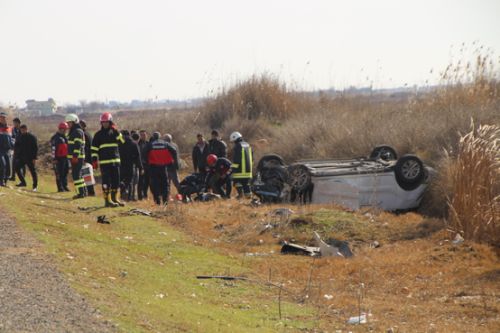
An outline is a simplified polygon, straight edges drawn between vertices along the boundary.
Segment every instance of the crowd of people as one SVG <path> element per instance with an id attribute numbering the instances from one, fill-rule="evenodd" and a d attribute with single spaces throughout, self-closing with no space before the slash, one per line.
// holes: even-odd
<path id="1" fill-rule="evenodd" d="M 145 200 L 150 192 L 156 204 L 166 206 L 171 199 L 170 191 L 171 183 L 177 189 L 177 198 L 187 201 L 191 200 L 191 195 L 203 192 L 212 192 L 224 198 L 230 198 L 233 186 L 237 189 L 237 198 L 251 197 L 250 183 L 252 178 L 253 156 L 251 147 L 238 131 L 230 134 L 230 141 L 233 145 L 231 157 L 233 161 L 229 160 L 228 148 L 217 130 L 212 130 L 211 139 L 207 141 L 201 133 L 197 135 L 197 140 L 192 150 L 193 173 L 180 182 L 178 173 L 180 165 L 179 148 L 173 141 L 172 135 L 154 132 L 150 135 L 147 130 L 119 130 L 110 112 L 105 112 L 100 117 L 100 129 L 92 136 L 87 129 L 87 124 L 75 114 L 66 114 L 65 121 L 58 124 L 57 131 L 50 140 L 53 167 L 58 192 L 69 192 L 68 177 L 70 173 L 76 194 L 73 200 L 95 195 L 93 177 L 84 177 L 93 174 L 94 170 L 100 169 L 105 207 L 114 207 L 123 206 L 125 201 Z M 37 138 L 30 133 L 26 124 L 22 124 L 19 118 L 13 119 L 13 127 L 7 124 L 7 114 L 0 112 L 0 186 L 6 186 L 8 181 L 15 181 L 16 175 L 19 179 L 18 187 L 26 187 L 26 168 L 30 171 L 33 182 L 33 191 L 37 191 L 38 179 L 36 164 L 38 157 L 38 147 Z"/>

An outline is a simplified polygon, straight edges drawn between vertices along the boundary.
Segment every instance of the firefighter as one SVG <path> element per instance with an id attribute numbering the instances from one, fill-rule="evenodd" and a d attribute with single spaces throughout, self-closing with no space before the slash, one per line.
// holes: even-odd
<path id="1" fill-rule="evenodd" d="M 151 139 L 145 149 L 145 153 L 147 157 L 149 167 L 151 188 L 154 197 L 155 203 L 159 205 L 163 202 L 163 205 L 167 205 L 169 192 L 168 182 L 167 167 L 173 164 L 177 170 L 178 169 L 177 154 L 176 150 L 172 145 L 161 139 L 161 136 L 159 132 L 154 132 Z"/>
<path id="2" fill-rule="evenodd" d="M 93 168 L 95 169 L 100 166 L 102 178 L 102 185 L 105 202 L 105 207 L 125 206 L 117 197 L 117 193 L 120 183 L 120 165 L 121 163 L 119 151 L 119 145 L 125 142 L 123 137 L 112 120 L 112 116 L 109 112 L 105 112 L 100 117 L 101 128 L 94 136 L 91 149 L 92 153 Z"/>
<path id="3" fill-rule="evenodd" d="M 70 162 L 72 171 L 72 177 L 75 188 L 76 194 L 72 199 L 80 199 L 86 197 L 86 189 L 85 182 L 82 175 L 82 169 L 85 158 L 85 139 L 84 132 L 79 123 L 79 117 L 75 114 L 69 114 L 64 118 L 70 129 L 68 140 L 68 154 L 67 156 Z"/>
<path id="4" fill-rule="evenodd" d="M 13 147 L 12 133 L 11 128 L 7 126 L 6 119 L 7 114 L 4 112 L 0 112 L 0 186 L 6 186 L 7 181 L 9 178 L 11 172 L 10 169 L 11 164 L 9 154 Z"/>
<path id="5" fill-rule="evenodd" d="M 220 195 L 224 198 L 230 198 L 232 185 L 231 182 L 232 165 L 230 161 L 223 157 L 218 157 L 214 154 L 210 154 L 207 158 L 207 165 L 209 166 L 209 170 L 207 179 L 206 183 L 208 187 L 212 189 L 213 192 Z M 224 186 L 226 187 L 226 191 L 224 190 Z"/>
<path id="6" fill-rule="evenodd" d="M 252 176 L 253 159 L 251 146 L 243 140 L 241 133 L 237 132 L 233 132 L 230 136 L 230 141 L 234 144 L 232 156 L 233 160 L 232 169 L 232 175 L 233 181 L 238 192 L 238 198 L 242 198 L 243 194 L 247 198 L 251 197 L 250 184 Z"/>
<path id="7" fill-rule="evenodd" d="M 53 166 L 55 173 L 58 192 L 69 192 L 67 181 L 67 176 L 69 171 L 69 167 L 67 158 L 68 152 L 68 140 L 66 135 L 66 131 L 70 128 L 66 122 L 61 122 L 58 126 L 58 130 L 52 137 L 50 141 L 52 154 Z"/>
<path id="8" fill-rule="evenodd" d="M 85 141 L 85 163 L 92 164 L 91 148 L 92 140 L 92 135 L 88 132 L 86 123 L 84 120 L 80 120 L 80 125 L 83 131 L 84 131 Z M 87 195 L 90 196 L 95 196 L 95 192 L 94 185 L 91 184 L 86 186 Z"/>
<path id="9" fill-rule="evenodd" d="M 140 174 L 142 171 L 142 167 L 141 156 L 138 144 L 133 141 L 128 130 L 122 130 L 121 133 L 124 140 L 124 144 L 119 145 L 119 150 L 121 162 L 120 175 L 121 176 L 120 187 L 121 196 L 122 200 L 130 201 L 135 199 L 133 195 L 134 192 L 132 188 L 132 184 L 134 176 L 134 169 L 138 169 Z"/>

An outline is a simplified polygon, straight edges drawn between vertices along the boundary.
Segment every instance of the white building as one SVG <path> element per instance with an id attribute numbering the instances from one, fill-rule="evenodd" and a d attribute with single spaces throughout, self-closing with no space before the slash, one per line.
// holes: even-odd
<path id="1" fill-rule="evenodd" d="M 57 107 L 56 102 L 51 98 L 50 98 L 46 101 L 38 101 L 31 99 L 26 101 L 26 106 L 27 104 L 26 111 L 29 113 L 33 115 L 42 116 L 48 116 L 53 114 L 56 113 Z"/>

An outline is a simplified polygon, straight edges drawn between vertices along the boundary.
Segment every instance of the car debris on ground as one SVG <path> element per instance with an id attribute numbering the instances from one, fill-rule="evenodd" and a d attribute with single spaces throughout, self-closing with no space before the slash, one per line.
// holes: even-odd
<path id="1" fill-rule="evenodd" d="M 297 254 L 315 257 L 321 256 L 322 257 L 338 257 L 349 258 L 353 256 L 353 254 L 348 244 L 348 242 L 335 239 L 329 239 L 327 242 L 323 241 L 317 232 L 314 232 L 313 235 L 317 245 L 316 247 L 311 246 L 301 245 L 284 241 L 281 250 L 281 254 Z"/>
<path id="2" fill-rule="evenodd" d="M 110 224 L 110 222 L 106 217 L 106 215 L 101 215 L 97 217 L 97 223 L 104 224 Z"/>

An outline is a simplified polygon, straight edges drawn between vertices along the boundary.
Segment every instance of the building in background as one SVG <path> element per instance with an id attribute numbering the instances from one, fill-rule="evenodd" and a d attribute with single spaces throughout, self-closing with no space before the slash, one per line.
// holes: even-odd
<path id="1" fill-rule="evenodd" d="M 55 114 L 57 110 L 57 106 L 55 100 L 51 98 L 50 98 L 46 101 L 38 101 L 31 99 L 26 101 L 26 112 L 30 114 L 30 115 L 39 116 L 49 116 Z"/>

